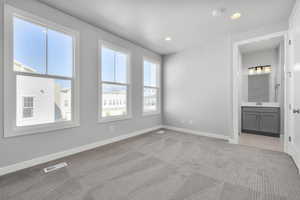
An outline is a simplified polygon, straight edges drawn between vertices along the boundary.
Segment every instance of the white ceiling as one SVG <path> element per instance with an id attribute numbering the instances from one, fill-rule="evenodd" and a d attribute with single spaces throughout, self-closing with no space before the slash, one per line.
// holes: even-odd
<path id="1" fill-rule="evenodd" d="M 295 0 L 39 0 L 49 5 L 81 19 L 111 32 L 161 54 L 166 54 L 176 52 L 202 43 L 227 34 L 247 31 L 262 27 L 287 21 L 293 6 Z M 211 11 L 217 8 L 226 8 L 224 15 L 220 17 L 212 17 Z M 242 16 L 239 20 L 232 21 L 229 17 L 233 12 L 241 12 Z M 172 41 L 167 42 L 163 39 L 167 36 L 172 37 Z"/>
<path id="2" fill-rule="evenodd" d="M 284 40 L 284 37 L 282 35 L 281 37 L 277 37 L 270 39 L 257 42 L 255 42 L 247 44 L 242 45 L 240 48 L 241 53 L 245 54 L 246 53 L 250 53 L 256 51 L 264 50 L 269 49 L 274 49 L 278 47 L 279 47 L 280 43 Z"/>

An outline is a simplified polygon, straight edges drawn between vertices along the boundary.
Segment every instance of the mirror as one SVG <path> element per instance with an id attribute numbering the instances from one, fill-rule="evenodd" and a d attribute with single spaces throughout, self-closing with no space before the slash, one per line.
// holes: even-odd
<path id="1" fill-rule="evenodd" d="M 277 46 L 276 48 L 265 49 L 252 51 L 248 52 L 244 52 L 241 56 L 242 75 L 242 102 L 254 102 L 258 103 L 269 102 L 279 102 L 279 98 L 281 86 L 281 77 L 280 62 L 280 50 Z"/>
<path id="2" fill-rule="evenodd" d="M 248 75 L 248 102 L 270 102 L 270 74 L 262 74 L 260 75 Z"/>

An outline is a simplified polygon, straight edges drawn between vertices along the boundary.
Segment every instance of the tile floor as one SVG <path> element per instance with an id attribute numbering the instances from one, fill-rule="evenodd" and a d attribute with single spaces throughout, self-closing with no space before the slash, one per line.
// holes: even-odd
<path id="1" fill-rule="evenodd" d="M 283 136 L 279 138 L 275 137 L 265 136 L 253 134 L 246 133 L 242 133 L 239 138 L 239 144 L 242 145 L 250 146 L 255 147 L 262 149 L 265 149 L 275 151 L 283 152 Z"/>

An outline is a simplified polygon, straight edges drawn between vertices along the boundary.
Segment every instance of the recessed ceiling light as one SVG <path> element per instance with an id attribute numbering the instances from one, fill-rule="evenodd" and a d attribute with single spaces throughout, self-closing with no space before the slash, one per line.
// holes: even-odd
<path id="1" fill-rule="evenodd" d="M 239 19 L 241 17 L 241 13 L 237 12 L 238 13 L 234 13 L 233 16 L 232 14 L 230 18 L 233 20 Z"/>
<path id="2" fill-rule="evenodd" d="M 165 38 L 165 41 L 171 41 L 172 39 L 172 38 L 168 36 L 168 37 Z"/>

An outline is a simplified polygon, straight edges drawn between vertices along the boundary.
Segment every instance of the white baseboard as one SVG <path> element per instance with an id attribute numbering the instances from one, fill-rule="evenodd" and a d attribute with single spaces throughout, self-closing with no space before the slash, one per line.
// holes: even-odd
<path id="1" fill-rule="evenodd" d="M 300 174 L 300 149 L 295 146 L 296 145 L 290 144 L 289 144 L 287 148 L 288 148 L 288 154 L 291 156 L 295 163 L 298 169 L 298 173 Z"/>
<path id="2" fill-rule="evenodd" d="M 36 158 L 18 163 L 4 167 L 0 168 L 0 176 L 28 168 L 41 164 L 51 161 L 55 160 L 68 156 L 72 155 L 89 150 L 109 144 L 120 141 L 137 136 L 148 133 L 149 132 L 157 130 L 162 128 L 162 126 L 156 126 L 148 129 L 144 129 L 127 134 L 104 140 L 89 144 L 78 147 L 68 150 Z"/>
<path id="3" fill-rule="evenodd" d="M 229 137 L 228 140 L 229 143 L 232 144 L 239 144 L 239 140 L 237 138 L 233 138 Z"/>
<path id="4" fill-rule="evenodd" d="M 208 137 L 220 139 L 223 139 L 229 141 L 229 137 L 227 136 L 222 135 L 213 133 L 202 132 L 189 129 L 184 128 L 180 128 L 172 126 L 168 126 L 164 125 L 163 127 L 162 125 L 162 128 L 175 131 L 187 133 L 195 135 L 203 136 Z"/>

